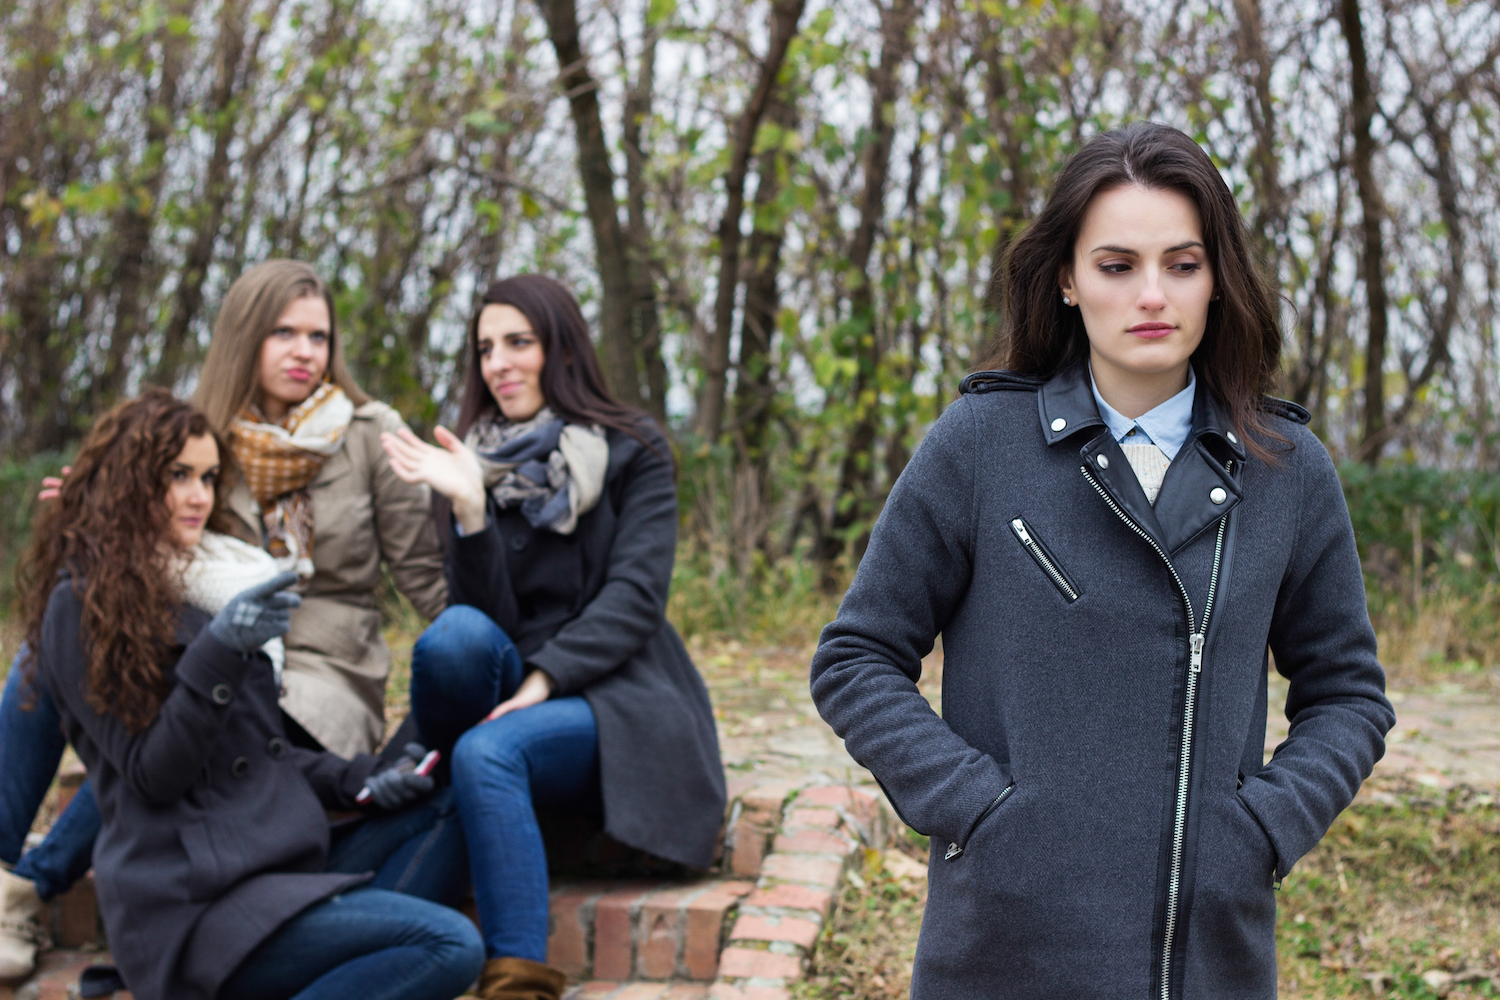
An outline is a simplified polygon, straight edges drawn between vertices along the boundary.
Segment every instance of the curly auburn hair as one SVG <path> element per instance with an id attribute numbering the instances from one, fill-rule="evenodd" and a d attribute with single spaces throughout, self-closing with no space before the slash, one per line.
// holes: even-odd
<path id="1" fill-rule="evenodd" d="M 31 656 L 25 666 L 27 682 L 33 681 L 45 612 L 61 573 L 71 573 L 71 585 L 83 604 L 82 623 L 88 658 L 88 700 L 97 711 L 117 716 L 134 733 L 151 725 L 170 687 L 164 661 L 173 644 L 181 594 L 172 570 L 171 518 L 167 502 L 168 470 L 190 438 L 212 434 L 219 448 L 221 480 L 233 456 L 203 414 L 163 389 L 151 388 L 137 398 L 118 405 L 97 422 L 82 445 L 57 499 L 45 505 L 35 526 L 34 541 L 16 569 L 16 578 Z M 227 491 L 219 487 L 206 528 L 223 533 L 228 525 L 220 504 Z"/>

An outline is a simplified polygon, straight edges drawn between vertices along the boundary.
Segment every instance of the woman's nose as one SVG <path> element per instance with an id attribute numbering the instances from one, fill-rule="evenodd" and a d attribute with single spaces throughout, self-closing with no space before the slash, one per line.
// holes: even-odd
<path id="1" fill-rule="evenodd" d="M 1166 303 L 1165 296 L 1161 285 L 1159 276 L 1148 272 L 1137 303 L 1143 308 L 1149 310 L 1157 310 L 1163 308 Z"/>

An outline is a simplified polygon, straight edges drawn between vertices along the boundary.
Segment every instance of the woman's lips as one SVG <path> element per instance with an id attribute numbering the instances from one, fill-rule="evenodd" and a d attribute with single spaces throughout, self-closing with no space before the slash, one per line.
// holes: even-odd
<path id="1" fill-rule="evenodd" d="M 1138 324 L 1128 329 L 1135 336 L 1151 339 L 1158 339 L 1167 335 L 1175 329 L 1172 325 L 1158 322 L 1149 322 Z"/>
<path id="2" fill-rule="evenodd" d="M 299 368 L 286 370 L 286 375 L 293 380 L 300 382 L 310 381 L 312 376 L 310 371 Z"/>

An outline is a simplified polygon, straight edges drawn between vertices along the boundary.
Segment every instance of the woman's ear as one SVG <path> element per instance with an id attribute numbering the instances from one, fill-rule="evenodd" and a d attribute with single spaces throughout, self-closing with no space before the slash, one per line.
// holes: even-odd
<path id="1" fill-rule="evenodd" d="M 1071 265 L 1066 265 L 1059 269 L 1058 280 L 1061 295 L 1067 305 L 1076 304 L 1077 300 L 1073 286 L 1073 273 Z"/>

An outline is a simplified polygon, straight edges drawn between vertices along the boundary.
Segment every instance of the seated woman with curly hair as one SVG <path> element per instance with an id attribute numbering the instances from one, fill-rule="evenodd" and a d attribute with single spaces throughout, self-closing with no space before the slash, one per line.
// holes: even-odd
<path id="1" fill-rule="evenodd" d="M 222 533 L 220 474 L 231 458 L 203 415 L 162 390 L 153 390 L 104 416 L 87 438 L 56 502 L 45 509 L 20 574 L 28 646 L 27 681 L 47 689 L 94 786 L 103 825 L 93 855 L 101 912 L 123 982 L 139 999 L 358 998 L 362 1000 L 449 1000 L 476 978 L 484 958 L 480 939 L 468 919 L 430 899 L 450 899 L 466 882 L 458 828 L 435 850 L 417 851 L 439 812 L 418 803 L 432 791 L 431 779 L 400 767 L 374 774 L 376 759 L 362 754 L 351 760 L 289 744 L 278 707 L 277 644 L 300 597 L 286 590 L 296 574 L 278 572 L 269 554 Z M 365 789 L 372 791 L 374 817 L 331 849 L 325 808 L 353 810 Z"/>

